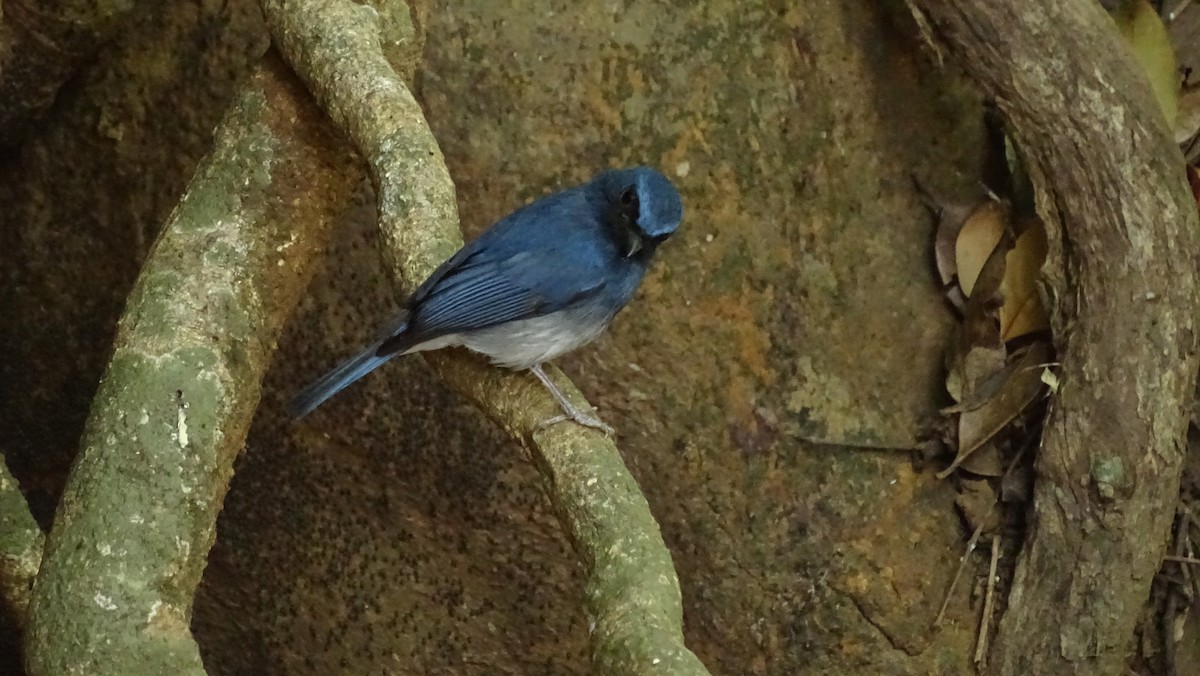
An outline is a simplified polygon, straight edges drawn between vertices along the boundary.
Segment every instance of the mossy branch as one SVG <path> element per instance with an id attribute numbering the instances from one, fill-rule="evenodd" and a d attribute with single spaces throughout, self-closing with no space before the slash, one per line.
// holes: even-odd
<path id="1" fill-rule="evenodd" d="M 3 609 L 19 628 L 25 625 L 32 586 L 40 566 L 45 537 L 34 518 L 14 476 L 0 457 L 0 603 Z"/>
<path id="2" fill-rule="evenodd" d="M 1184 163 L 1146 79 L 1109 18 L 1094 0 L 1058 0 L 1054 2 L 995 2 L 991 0 L 907 0 L 922 26 L 959 61 L 1004 112 L 1036 189 L 1037 207 L 1051 238 L 1051 256 L 1046 272 L 1056 303 L 1055 334 L 1062 366 L 1036 464 L 1037 475 L 1028 530 L 990 661 L 990 671 L 1001 674 L 1122 674 L 1133 633 L 1164 552 L 1178 497 L 1188 418 L 1198 368 L 1200 281 L 1196 275 L 1200 242 L 1196 205 L 1184 179 Z"/>
<path id="3" fill-rule="evenodd" d="M 531 452 L 547 481 L 549 496 L 587 568 L 587 605 L 593 628 L 593 660 L 600 674 L 706 674 L 703 664 L 683 645 L 681 596 L 671 559 L 647 503 L 609 438 L 571 424 L 538 431 L 539 423 L 557 412 L 554 402 L 532 376 L 502 372 L 467 354 L 429 355 L 428 361 L 447 382 L 462 392 Z M 404 296 L 461 244 L 454 189 L 439 148 L 412 93 L 390 65 L 379 45 L 392 43 L 392 37 L 381 34 L 374 10 L 348 2 L 266 0 L 263 7 L 277 45 L 369 163 L 376 188 L 381 237 L 398 288 Z M 558 373 L 553 376 L 578 401 L 581 395 Z"/>
<path id="4" fill-rule="evenodd" d="M 29 674 L 199 674 L 204 672 L 189 626 L 193 598 L 213 542 L 217 515 L 260 396 L 261 384 L 282 326 L 302 293 L 337 210 L 346 202 L 361 174 L 303 88 L 272 51 L 217 130 L 215 149 L 202 163 L 151 252 L 128 299 L 115 342 L 115 350 L 94 401 L 77 460 L 65 487 L 34 589 L 25 643 Z"/>

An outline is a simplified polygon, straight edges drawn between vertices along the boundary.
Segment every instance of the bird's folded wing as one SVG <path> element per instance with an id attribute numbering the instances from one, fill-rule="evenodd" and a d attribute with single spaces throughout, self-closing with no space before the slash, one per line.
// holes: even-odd
<path id="1" fill-rule="evenodd" d="M 410 310 L 412 314 L 409 330 L 424 339 L 474 329 L 479 329 L 510 321 L 540 316 L 564 309 L 587 298 L 601 288 L 606 278 L 600 262 L 587 256 L 561 251 L 528 251 L 497 259 L 480 256 L 468 257 L 443 275 Z"/>

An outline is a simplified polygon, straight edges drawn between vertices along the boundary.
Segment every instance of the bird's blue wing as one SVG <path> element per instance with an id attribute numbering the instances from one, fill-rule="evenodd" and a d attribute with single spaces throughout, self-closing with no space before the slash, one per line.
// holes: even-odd
<path id="1" fill-rule="evenodd" d="M 607 238 L 598 235 L 602 225 L 580 188 L 548 196 L 524 207 L 502 219 L 440 266 L 413 294 L 406 309 L 411 313 L 404 332 L 381 344 L 380 354 L 401 352 L 414 345 L 443 335 L 484 328 L 510 321 L 544 315 L 567 307 L 601 290 L 608 278 L 605 263 L 615 255 Z"/>
<path id="2" fill-rule="evenodd" d="M 528 250 L 501 258 L 490 255 L 468 258 L 444 275 L 411 310 L 412 316 L 409 332 L 413 339 L 424 340 L 441 335 L 488 327 L 510 321 L 544 315 L 563 309 L 588 297 L 604 285 L 606 278 L 600 259 L 585 247 L 569 241 L 561 245 Z"/>

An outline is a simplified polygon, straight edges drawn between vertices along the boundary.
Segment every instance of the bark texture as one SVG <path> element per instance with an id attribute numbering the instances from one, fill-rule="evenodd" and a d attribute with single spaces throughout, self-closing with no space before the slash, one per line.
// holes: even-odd
<path id="1" fill-rule="evenodd" d="M 307 282 L 316 252 L 323 246 L 334 206 L 344 202 L 354 185 L 353 162 L 279 58 L 270 54 L 221 125 L 213 152 L 201 165 L 154 247 L 129 298 L 117 335 L 115 350 L 95 400 L 82 441 L 82 449 L 62 497 L 34 591 L 25 651 L 30 674 L 203 674 L 199 652 L 190 632 L 191 603 L 215 535 L 215 521 L 261 393 L 261 384 L 283 323 Z M 331 199 L 308 199 L 314 193 Z"/>
<path id="2" fill-rule="evenodd" d="M 0 612 L 5 616 L 0 621 L 0 627 L 4 624 L 3 619 L 7 619 L 18 628 L 25 624 L 32 586 L 40 565 L 45 538 L 34 518 L 14 476 L 9 471 L 6 464 L 0 458 Z"/>
<path id="3" fill-rule="evenodd" d="M 1002 108 L 1035 184 L 1038 208 L 1051 233 L 1052 255 L 1047 271 L 1062 370 L 1037 458 L 1037 475 L 1028 531 L 991 658 L 991 671 L 1000 674 L 1118 674 L 1132 648 L 1133 630 L 1163 555 L 1178 493 L 1188 415 L 1197 374 L 1198 232 L 1196 206 L 1183 179 L 1182 159 L 1144 78 L 1101 6 L 1088 0 L 1002 4 L 985 0 L 909 0 L 916 14 Z"/>

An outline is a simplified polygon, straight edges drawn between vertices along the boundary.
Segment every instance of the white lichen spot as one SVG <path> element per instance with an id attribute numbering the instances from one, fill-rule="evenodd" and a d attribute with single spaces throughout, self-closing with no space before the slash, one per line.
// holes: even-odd
<path id="1" fill-rule="evenodd" d="M 147 624 L 150 624 L 154 619 L 158 613 L 159 609 L 162 605 L 162 600 L 156 600 L 152 605 L 146 619 Z"/>
<path id="2" fill-rule="evenodd" d="M 711 233 L 710 233 L 705 236 L 705 239 L 706 243 L 712 243 L 715 239 L 715 235 Z"/>
<path id="3" fill-rule="evenodd" d="M 654 665 L 658 665 L 661 661 L 661 658 L 653 658 L 651 662 L 653 666 Z"/>
<path id="4" fill-rule="evenodd" d="M 138 425 L 146 425 L 149 421 L 149 416 L 147 411 L 143 408 L 140 413 L 138 421 Z"/>
<path id="5" fill-rule="evenodd" d="M 190 551 L 190 542 L 179 537 L 175 535 L 175 544 L 177 548 L 185 558 L 189 555 Z"/>
<path id="6" fill-rule="evenodd" d="M 690 162 L 685 160 L 678 163 L 675 168 L 675 173 L 677 177 L 682 178 L 686 177 L 690 172 Z"/>
<path id="7" fill-rule="evenodd" d="M 117 605 L 113 602 L 112 598 L 97 592 L 93 599 L 96 604 L 103 609 L 111 611 L 117 609 Z"/>
<path id="8" fill-rule="evenodd" d="M 184 484 L 180 488 L 182 493 L 185 495 L 189 495 L 192 491 L 194 487 Z"/>
<path id="9" fill-rule="evenodd" d="M 103 556 L 112 556 L 112 548 L 110 544 L 106 543 L 99 546 L 98 549 L 99 553 Z"/>
<path id="10" fill-rule="evenodd" d="M 129 521 L 130 523 L 140 525 L 145 523 L 145 518 L 138 514 L 130 515 Z"/>
<path id="11" fill-rule="evenodd" d="M 586 481 L 586 485 L 590 487 L 596 485 L 597 481 L 599 480 L 595 477 L 591 477 Z"/>
<path id="12" fill-rule="evenodd" d="M 189 443 L 187 424 L 186 420 L 185 407 L 180 406 L 177 410 L 177 438 L 181 448 L 186 448 Z"/>

